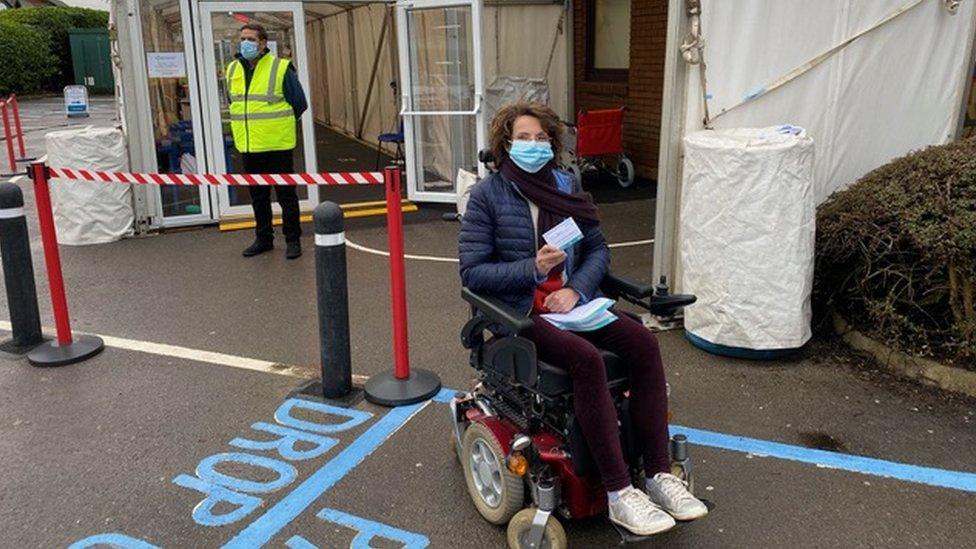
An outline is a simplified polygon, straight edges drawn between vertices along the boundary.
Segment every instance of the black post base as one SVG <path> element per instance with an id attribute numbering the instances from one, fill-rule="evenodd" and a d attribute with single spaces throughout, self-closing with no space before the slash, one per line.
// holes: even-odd
<path id="1" fill-rule="evenodd" d="M 104 342 L 100 337 L 85 335 L 75 336 L 71 344 L 64 346 L 59 346 L 56 340 L 48 342 L 40 346 L 28 355 L 28 361 L 35 366 L 46 367 L 63 366 L 83 361 L 96 355 L 104 349 Z"/>
<path id="2" fill-rule="evenodd" d="M 19 345 L 16 340 L 11 339 L 0 342 L 0 358 L 15 359 L 22 358 L 39 346 L 45 343 L 46 340 L 42 338 L 36 342 L 25 345 Z"/>
<path id="3" fill-rule="evenodd" d="M 326 397 L 321 382 L 317 380 L 313 380 L 304 384 L 296 391 L 291 394 L 293 396 L 300 396 L 304 398 L 308 398 L 334 405 L 347 408 L 351 408 L 363 400 L 364 394 L 361 388 L 353 386 L 348 394 L 337 397 Z"/>
<path id="4" fill-rule="evenodd" d="M 392 407 L 407 405 L 430 399 L 441 390 L 441 381 L 435 373 L 421 369 L 412 369 L 409 378 L 402 380 L 397 379 L 392 372 L 386 372 L 372 376 L 364 386 L 365 395 L 367 400 L 375 404 Z"/>

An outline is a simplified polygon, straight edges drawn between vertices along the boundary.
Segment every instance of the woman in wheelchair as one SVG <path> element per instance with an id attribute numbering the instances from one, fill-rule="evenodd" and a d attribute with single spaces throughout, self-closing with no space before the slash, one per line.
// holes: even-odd
<path id="1" fill-rule="evenodd" d="M 565 313 L 599 295 L 599 286 L 609 269 L 609 249 L 601 231 L 597 209 L 589 194 L 582 192 L 581 184 L 555 166 L 561 150 L 562 123 L 549 107 L 531 103 L 514 103 L 501 108 L 491 123 L 490 147 L 498 171 L 473 187 L 460 230 L 459 248 L 461 281 L 468 290 L 495 298 L 531 319 L 532 327 L 518 334 L 534 342 L 538 359 L 567 371 L 571 377 L 575 413 L 607 493 L 610 521 L 638 535 L 649 535 L 671 529 L 677 520 L 692 520 L 706 515 L 708 508 L 688 491 L 686 483 L 670 473 L 666 382 L 657 340 L 651 332 L 627 314 L 617 313 L 617 319 L 604 327 L 586 332 L 563 331 L 539 315 L 550 312 Z M 629 366 L 630 414 L 642 453 L 646 485 L 634 488 L 623 454 L 616 410 L 608 386 L 607 374 L 599 348 L 616 354 Z M 573 218 L 583 234 L 582 240 L 564 251 L 544 243 L 542 235 L 569 216 Z"/>

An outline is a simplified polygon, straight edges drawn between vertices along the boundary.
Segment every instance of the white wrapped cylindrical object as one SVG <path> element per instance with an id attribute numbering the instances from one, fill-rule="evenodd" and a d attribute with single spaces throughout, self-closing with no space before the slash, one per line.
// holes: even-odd
<path id="1" fill-rule="evenodd" d="M 814 143 L 802 129 L 791 126 L 751 129 L 705 130 L 685 136 L 685 150 L 680 231 L 683 278 L 682 290 L 696 295 L 699 301 L 685 310 L 685 328 L 693 342 L 716 352 L 727 350 L 781 351 L 799 348 L 811 338 L 811 297 L 814 262 L 815 218 L 816 207 L 813 184 Z"/>
<path id="2" fill-rule="evenodd" d="M 128 184 L 73 181 L 56 178 L 51 181 L 50 189 L 58 239 L 61 244 L 76 245 L 97 244 L 111 242 L 133 233 L 134 220 L 131 189 Z M 48 166 L 57 168 L 86 169 L 96 171 L 128 171 L 125 141 L 122 132 L 115 128 L 82 128 L 47 133 L 45 137 Z"/>

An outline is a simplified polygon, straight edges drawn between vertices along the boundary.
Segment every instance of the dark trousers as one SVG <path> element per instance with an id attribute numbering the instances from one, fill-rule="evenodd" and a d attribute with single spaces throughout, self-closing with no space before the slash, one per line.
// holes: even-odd
<path id="1" fill-rule="evenodd" d="M 630 367 L 630 411 L 637 438 L 641 445 L 645 472 L 649 477 L 670 470 L 666 382 L 657 338 L 641 324 L 624 314 L 617 312 L 618 320 L 597 331 L 576 333 L 561 330 L 537 315 L 532 315 L 533 328 L 521 334 L 535 343 L 539 360 L 569 371 L 573 384 L 575 413 L 594 459 L 598 466 L 604 486 L 609 491 L 616 491 L 631 485 L 627 464 L 623 458 L 616 412 L 608 387 L 605 367 L 597 347 L 614 352 Z"/>
<path id="2" fill-rule="evenodd" d="M 277 174 L 293 172 L 293 150 L 242 154 L 244 172 L 251 174 Z M 274 191 L 282 212 L 283 233 L 287 242 L 298 241 L 301 235 L 299 202 L 296 186 L 275 186 Z M 255 218 L 257 239 L 268 242 L 273 240 L 274 233 L 271 200 L 272 187 L 268 186 L 248 186 Z"/>

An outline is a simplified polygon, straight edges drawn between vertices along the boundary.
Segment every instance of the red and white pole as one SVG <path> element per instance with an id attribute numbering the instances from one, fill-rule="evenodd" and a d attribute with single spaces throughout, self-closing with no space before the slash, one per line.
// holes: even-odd
<path id="1" fill-rule="evenodd" d="M 14 124 L 19 150 L 19 159 L 17 160 L 23 161 L 27 160 L 24 139 L 24 135 L 19 113 L 19 104 L 16 95 L 13 93 L 10 97 L 10 102 L 12 106 L 12 111 Z"/>
<path id="2" fill-rule="evenodd" d="M 14 151 L 13 136 L 11 131 L 8 110 L 8 103 L 5 99 L 0 102 L 0 116 L 2 116 L 2 122 L 8 157 L 11 174 L 15 173 L 17 169 L 16 159 Z"/>
<path id="3" fill-rule="evenodd" d="M 387 167 L 384 171 L 384 184 L 386 188 L 386 195 L 390 276 L 394 366 L 394 373 L 386 372 L 372 376 L 364 387 L 366 398 L 373 403 L 389 406 L 407 405 L 433 398 L 441 389 L 440 379 L 435 373 L 422 369 L 411 370 L 409 362 L 403 225 L 401 203 L 401 172 L 399 167 Z"/>
<path id="4" fill-rule="evenodd" d="M 37 366 L 59 366 L 79 362 L 97 354 L 104 348 L 104 343 L 100 338 L 93 336 L 80 336 L 76 338 L 72 336 L 66 295 L 48 182 L 48 170 L 45 164 L 39 162 L 31 165 L 28 173 L 34 181 L 35 197 L 42 240 L 57 337 L 56 342 L 48 342 L 36 349 L 28 355 L 29 362 Z"/>

